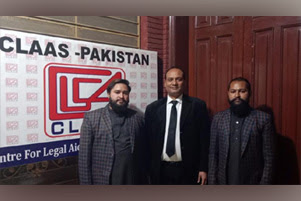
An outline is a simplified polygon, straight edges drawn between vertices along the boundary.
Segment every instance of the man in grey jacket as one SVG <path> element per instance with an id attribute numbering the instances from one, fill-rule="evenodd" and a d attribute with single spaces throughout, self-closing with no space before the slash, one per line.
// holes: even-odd
<path id="1" fill-rule="evenodd" d="M 107 86 L 107 92 L 109 99 L 108 105 L 102 108 L 92 111 L 86 113 L 81 128 L 80 136 L 79 165 L 79 174 L 80 184 L 102 184 L 106 185 L 141 184 L 146 184 L 146 164 L 145 160 L 147 159 L 146 142 L 143 116 L 138 114 L 137 112 L 128 108 L 129 96 L 131 89 L 127 80 L 121 79 L 115 79 Z"/>

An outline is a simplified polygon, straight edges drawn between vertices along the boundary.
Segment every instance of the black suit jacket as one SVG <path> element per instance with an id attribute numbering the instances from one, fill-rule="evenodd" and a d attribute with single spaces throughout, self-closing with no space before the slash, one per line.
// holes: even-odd
<path id="1" fill-rule="evenodd" d="M 210 127 L 208 113 L 205 102 L 199 99 L 183 95 L 182 108 L 180 122 L 180 136 L 182 159 L 185 171 L 185 183 L 197 183 L 198 171 L 203 171 L 207 172 L 208 168 L 208 160 L 209 138 Z M 152 184 L 160 184 L 160 169 L 161 157 L 163 148 L 166 122 L 166 108 L 167 98 L 163 98 L 148 105 L 145 114 L 145 119 L 147 134 L 149 139 L 150 157 L 150 172 Z"/>

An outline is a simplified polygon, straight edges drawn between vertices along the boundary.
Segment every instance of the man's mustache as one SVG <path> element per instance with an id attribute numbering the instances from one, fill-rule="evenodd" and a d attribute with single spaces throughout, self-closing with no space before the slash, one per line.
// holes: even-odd
<path id="1" fill-rule="evenodd" d="M 247 102 L 239 97 L 233 99 L 229 102 L 232 103 L 237 100 L 238 100 L 242 101 Z"/>

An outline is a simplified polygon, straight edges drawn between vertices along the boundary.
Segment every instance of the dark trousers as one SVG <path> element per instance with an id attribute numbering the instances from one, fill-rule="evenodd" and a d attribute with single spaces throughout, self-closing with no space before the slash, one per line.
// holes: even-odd
<path id="1" fill-rule="evenodd" d="M 168 162 L 162 161 L 161 163 L 160 180 L 160 184 L 165 185 L 178 185 L 185 184 L 184 171 L 183 163 L 181 162 Z"/>

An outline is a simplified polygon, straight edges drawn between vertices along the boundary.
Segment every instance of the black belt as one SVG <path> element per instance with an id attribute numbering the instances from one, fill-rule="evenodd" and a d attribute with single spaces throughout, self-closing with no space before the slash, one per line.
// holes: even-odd
<path id="1" fill-rule="evenodd" d="M 169 161 L 161 161 L 161 165 L 166 166 L 180 167 L 183 166 L 183 162 L 181 161 L 177 162 Z"/>

